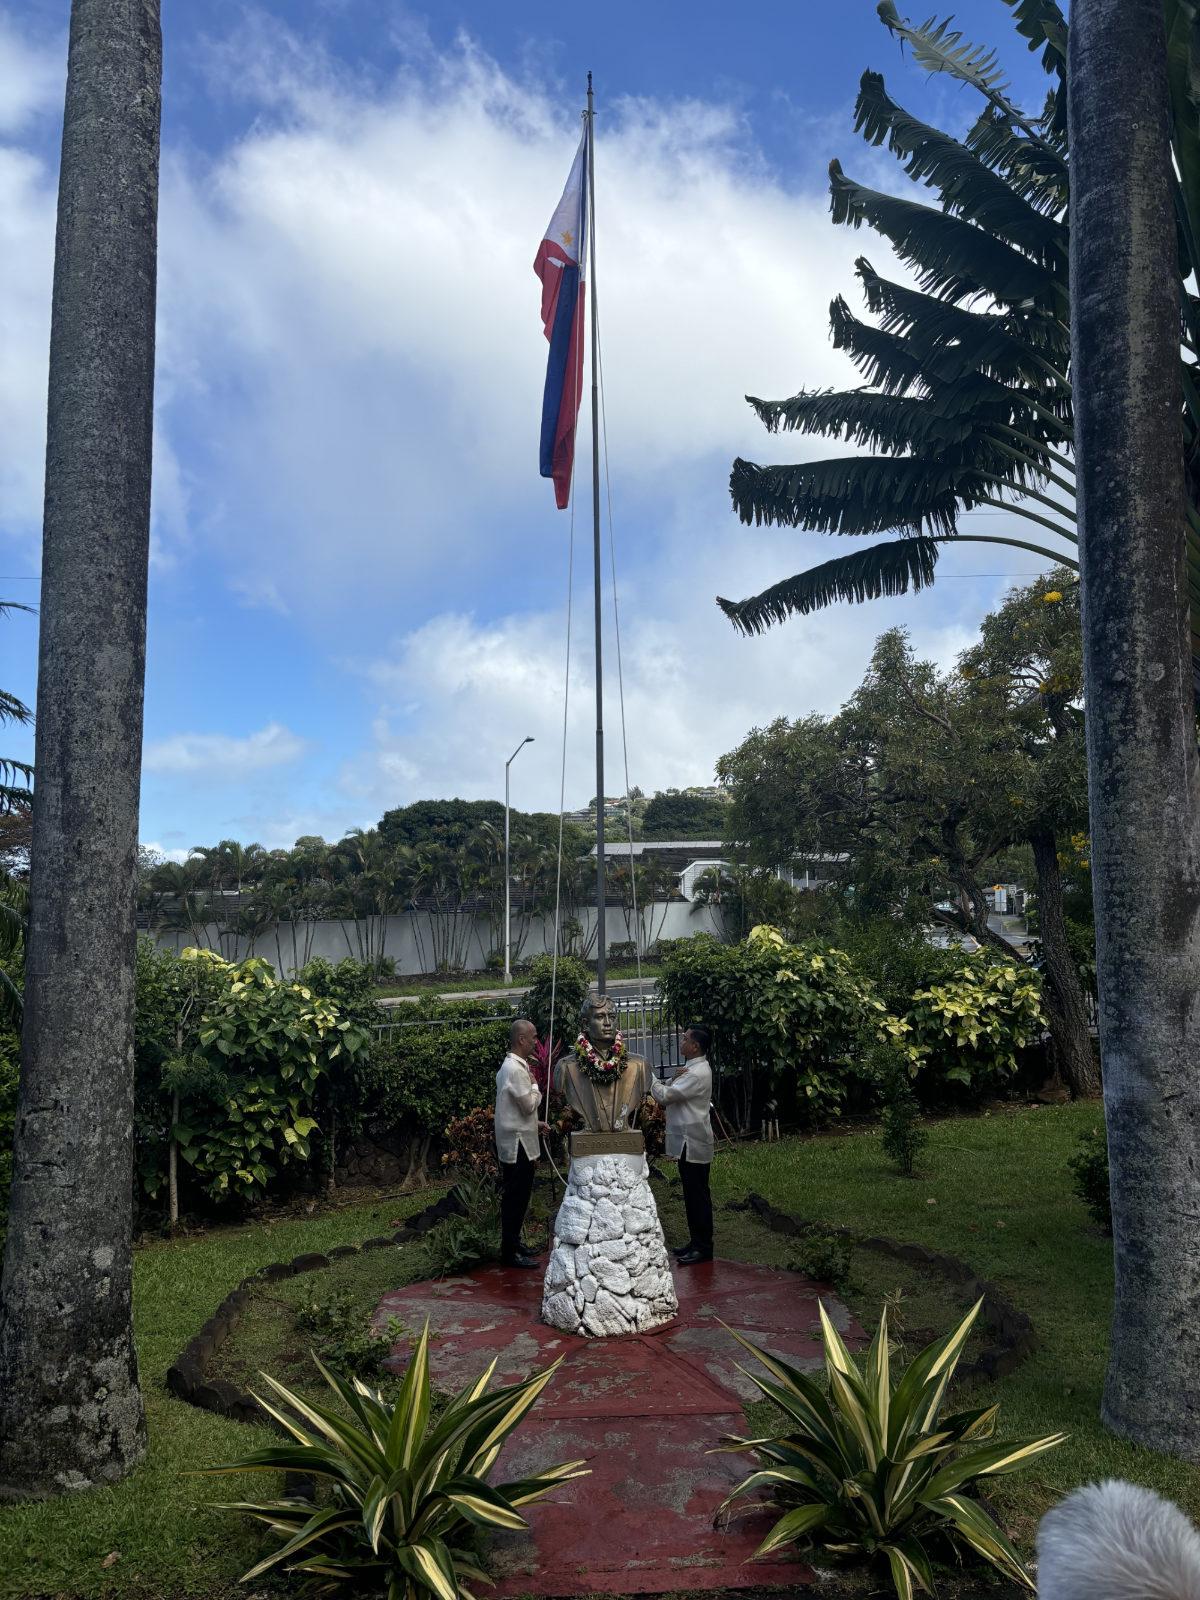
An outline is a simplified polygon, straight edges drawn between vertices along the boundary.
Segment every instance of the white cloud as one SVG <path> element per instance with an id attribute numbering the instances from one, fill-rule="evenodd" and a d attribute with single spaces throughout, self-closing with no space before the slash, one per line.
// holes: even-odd
<path id="1" fill-rule="evenodd" d="M 34 42 L 19 31 L 6 9 L 0 8 L 0 135 L 14 134 L 22 130 L 33 118 L 53 109 L 61 109 L 65 87 L 66 45 L 65 37 L 52 46 Z"/>
<path id="2" fill-rule="evenodd" d="M 178 864 L 182 864 L 188 859 L 192 852 L 185 848 L 168 848 L 156 841 L 149 841 L 142 844 L 142 849 L 161 857 L 166 861 Z"/>
<path id="3" fill-rule="evenodd" d="M 234 782 L 298 760 L 308 750 L 307 742 L 278 723 L 273 722 L 244 738 L 220 734 L 184 733 L 148 743 L 143 756 L 143 768 L 149 773 L 214 782 Z"/>
<path id="4" fill-rule="evenodd" d="M 897 623 L 909 626 L 916 650 L 947 666 L 975 635 L 973 607 L 963 616 L 950 589 L 937 606 L 902 600 L 860 608 L 836 608 L 753 640 L 739 639 L 711 603 L 724 555 L 688 538 L 693 525 L 686 519 L 664 535 L 656 567 L 622 606 L 623 677 L 631 783 L 647 789 L 711 782 L 716 761 L 751 730 L 777 716 L 836 711 L 860 682 L 878 633 Z M 345 764 L 341 790 L 368 817 L 422 795 L 493 797 L 503 793 L 504 763 L 525 733 L 536 739 L 513 766 L 514 805 L 558 811 L 562 747 L 565 610 L 510 614 L 491 620 L 444 612 L 397 640 L 388 654 L 363 664 L 362 671 L 382 700 L 371 747 Z M 588 573 L 577 581 L 565 798 L 569 809 L 594 794 L 594 682 Z M 742 562 L 749 588 L 759 587 L 815 557 L 796 558 L 793 536 L 758 531 Z M 606 619 L 606 791 L 622 793 L 624 778 L 617 667 L 610 610 Z"/>
<path id="5" fill-rule="evenodd" d="M 26 542 L 40 525 L 43 487 L 47 361 L 55 212 L 52 178 L 44 161 L 14 142 L 39 115 L 61 107 L 66 61 L 65 41 L 52 46 L 35 43 L 20 32 L 6 9 L 0 7 L 0 261 L 4 262 L 0 307 L 0 531 Z"/>
<path id="6" fill-rule="evenodd" d="M 237 141 L 207 154 L 165 150 L 161 201 L 154 561 L 212 631 L 240 605 L 274 611 L 269 656 L 260 655 L 245 616 L 246 672 L 278 673 L 278 639 L 286 635 L 313 678 L 351 651 L 372 734 L 356 752 L 338 721 L 324 743 L 337 777 L 274 772 L 310 749 L 285 723 L 309 716 L 278 704 L 280 721 L 247 736 L 229 736 L 230 704 L 204 705 L 205 733 L 182 733 L 147 745 L 146 772 L 165 779 L 170 806 L 147 826 L 167 841 L 202 836 L 185 807 L 190 790 L 225 783 L 221 818 L 203 823 L 276 845 L 312 831 L 331 837 L 421 794 L 502 794 L 504 761 L 525 732 L 537 737 L 512 770 L 518 805 L 558 806 L 566 519 L 536 474 L 536 435 L 545 360 L 532 255 L 567 173 L 577 134 L 569 103 L 539 80 L 508 76 L 467 41 L 439 56 L 417 30 L 395 36 L 399 54 L 358 75 L 262 21 L 213 58 L 214 93 L 245 97 Z M 795 192 L 763 162 L 736 107 L 621 101 L 605 107 L 598 148 L 599 278 L 621 580 L 631 778 L 645 788 L 707 780 L 715 760 L 757 723 L 839 706 L 859 680 L 878 632 L 908 622 L 919 650 L 948 661 L 974 630 L 986 584 L 939 582 L 935 597 L 834 610 L 744 642 L 713 609 L 713 595 L 744 596 L 847 545 L 736 524 L 725 484 L 734 454 L 772 461 L 831 452 L 825 442 L 766 437 L 742 399 L 858 380 L 827 339 L 826 304 L 839 289 L 857 301 L 850 263 L 864 249 L 887 265 L 876 238 L 829 224 L 825 192 Z M 28 537 L 39 523 L 54 214 L 47 164 L 0 143 L 0 526 Z M 592 794 L 589 561 L 581 524 L 567 803 Z M 944 574 L 1037 565 L 1028 557 L 964 544 L 943 559 Z M 614 649 L 608 640 L 609 792 L 622 786 Z M 888 158 L 860 147 L 852 170 L 873 176 Z M 0 11 L 0 106 L 10 52 Z M 167 726 L 196 726 L 197 714 L 176 711 Z M 26 121 L 50 91 L 23 100 Z"/>
<path id="7" fill-rule="evenodd" d="M 260 609 L 272 611 L 281 616 L 289 616 L 289 608 L 280 593 L 276 581 L 266 576 L 253 578 L 234 577 L 230 579 L 230 589 L 239 599 L 239 603 L 247 609 Z"/>
<path id="8" fill-rule="evenodd" d="M 251 36 L 244 74 L 271 108 L 246 137 L 208 168 L 168 162 L 162 209 L 162 353 L 179 405 L 204 408 L 217 490 L 206 519 L 206 539 L 254 576 L 269 576 L 290 608 L 338 612 L 354 601 L 347 573 L 368 561 L 382 589 L 402 582 L 410 603 L 444 604 L 444 575 L 458 561 L 491 565 L 501 528 L 519 516 L 527 529 L 517 560 L 555 523 L 548 487 L 536 478 L 536 434 L 545 359 L 531 264 L 538 240 L 564 182 L 578 129 L 543 90 L 516 82 L 466 43 L 449 58 L 423 58 L 422 71 L 363 82 L 289 47 L 289 35 Z M 858 236 L 829 227 L 824 195 L 791 193 L 762 166 L 739 116 L 718 106 L 622 102 L 610 109 L 598 154 L 599 265 L 610 444 L 627 486 L 646 491 L 717 453 L 725 463 L 740 448 L 772 452 L 741 397 L 831 381 L 846 365 L 829 347 L 823 311 L 833 291 L 849 282 Z"/>
<path id="9" fill-rule="evenodd" d="M 0 293 L 0 440 L 0 530 L 26 541 L 41 523 L 45 443 L 46 387 L 54 229 L 54 201 L 43 164 L 29 154 L 0 144 L 0 258 L 3 262 L 3 289 Z M 4 86 L 0 79 L 0 103 Z"/>

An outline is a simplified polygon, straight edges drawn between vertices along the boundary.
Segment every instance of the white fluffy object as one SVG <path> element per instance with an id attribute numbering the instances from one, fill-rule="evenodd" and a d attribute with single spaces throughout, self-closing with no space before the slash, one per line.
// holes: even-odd
<path id="1" fill-rule="evenodd" d="M 1200 1535 L 1180 1509 L 1150 1490 L 1119 1481 L 1107 1481 L 1077 1489 L 1043 1518 L 1037 1536 L 1038 1600 L 1200 1600 Z"/>

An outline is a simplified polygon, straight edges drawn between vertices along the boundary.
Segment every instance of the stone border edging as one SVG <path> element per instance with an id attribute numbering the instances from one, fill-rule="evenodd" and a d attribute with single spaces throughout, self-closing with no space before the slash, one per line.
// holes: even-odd
<path id="1" fill-rule="evenodd" d="M 367 1238 L 360 1245 L 348 1244 L 336 1246 L 325 1252 L 305 1252 L 286 1262 L 268 1263 L 245 1278 L 222 1302 L 166 1370 L 166 1388 L 175 1398 L 240 1422 L 262 1425 L 274 1425 L 253 1396 L 225 1380 L 208 1378 L 206 1370 L 209 1361 L 240 1321 L 254 1290 L 264 1284 L 331 1267 L 335 1261 L 368 1251 L 413 1242 L 448 1217 L 464 1210 L 453 1190 L 406 1222 L 395 1233 Z"/>
<path id="2" fill-rule="evenodd" d="M 1030 1318 L 1017 1308 L 994 1283 L 980 1278 L 966 1262 L 928 1247 L 894 1240 L 881 1236 L 865 1236 L 843 1226 L 803 1221 L 777 1210 L 762 1196 L 750 1192 L 743 1202 L 730 1202 L 730 1209 L 749 1210 L 772 1231 L 795 1237 L 813 1233 L 829 1233 L 848 1239 L 856 1246 L 890 1258 L 928 1268 L 949 1281 L 965 1285 L 972 1300 L 982 1300 L 980 1319 L 996 1340 L 974 1360 L 959 1367 L 959 1376 L 996 1378 L 1008 1375 L 1037 1348 L 1037 1337 Z"/>

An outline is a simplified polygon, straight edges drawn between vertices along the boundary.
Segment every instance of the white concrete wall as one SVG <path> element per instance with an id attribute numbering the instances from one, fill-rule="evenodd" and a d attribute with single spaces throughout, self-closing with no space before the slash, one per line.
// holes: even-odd
<path id="1" fill-rule="evenodd" d="M 308 927 L 297 923 L 295 961 L 291 925 L 284 923 L 259 936 L 252 953 L 270 961 L 281 974 L 290 974 L 309 957 L 321 956 L 335 963 L 349 955 L 359 959 L 359 943 L 353 922 L 329 921 L 314 923 L 307 958 L 302 945 Z M 380 953 L 395 960 L 397 974 L 419 974 L 428 968 L 435 945 L 432 913 L 407 913 L 387 918 Z M 645 908 L 641 917 L 645 941 L 686 937 L 704 932 L 722 934 L 721 909 L 673 900 Z M 466 934 L 466 971 L 484 971 L 491 938 L 488 918 L 477 917 Z M 535 919 L 519 956 L 521 960 L 550 951 L 554 922 Z M 251 954 L 247 940 L 220 939 L 215 925 L 204 930 L 204 943 L 231 961 Z M 631 936 L 621 907 L 609 904 L 606 914 L 606 936 L 609 946 L 627 941 Z M 158 929 L 152 934 L 160 948 L 178 951 L 197 942 L 190 930 Z M 589 935 L 596 917 L 591 908 L 580 919 Z M 519 922 L 514 916 L 514 939 Z"/>

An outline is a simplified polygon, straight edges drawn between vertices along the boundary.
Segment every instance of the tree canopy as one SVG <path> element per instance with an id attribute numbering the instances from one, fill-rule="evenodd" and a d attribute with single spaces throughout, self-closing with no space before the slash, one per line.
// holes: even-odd
<path id="1" fill-rule="evenodd" d="M 717 796 L 673 791 L 659 792 L 647 802 L 642 821 L 642 837 L 648 840 L 720 839 L 724 837 L 727 805 Z"/>

